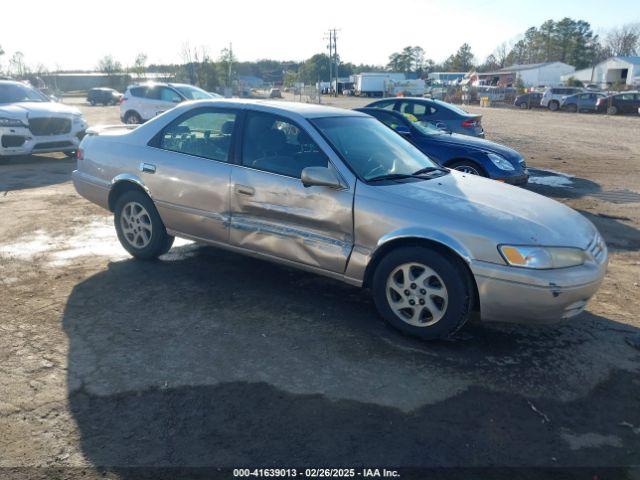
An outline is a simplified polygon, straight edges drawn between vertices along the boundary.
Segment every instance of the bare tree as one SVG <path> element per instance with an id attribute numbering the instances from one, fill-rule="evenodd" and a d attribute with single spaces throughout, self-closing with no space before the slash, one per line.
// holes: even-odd
<path id="1" fill-rule="evenodd" d="M 128 70 L 132 73 L 139 79 L 143 77 L 146 71 L 147 55 L 144 53 L 138 53 L 135 58 L 133 66 Z"/>
<path id="2" fill-rule="evenodd" d="M 503 42 L 497 46 L 492 54 L 493 59 L 498 67 L 501 68 L 505 67 L 505 66 L 509 52 L 511 49 L 506 42 Z"/>
<path id="3" fill-rule="evenodd" d="M 612 56 L 634 56 L 639 54 L 640 50 L 640 23 L 630 23 L 617 28 L 612 29 L 606 36 L 605 41 L 605 48 L 609 50 Z"/>
<path id="4" fill-rule="evenodd" d="M 21 79 L 25 78 L 28 74 L 29 70 L 24 61 L 24 55 L 21 51 L 16 51 L 9 61 L 9 73 Z"/>

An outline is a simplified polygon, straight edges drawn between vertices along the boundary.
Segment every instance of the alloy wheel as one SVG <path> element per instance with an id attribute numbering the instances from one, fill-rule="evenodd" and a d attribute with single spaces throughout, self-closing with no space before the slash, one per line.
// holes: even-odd
<path id="1" fill-rule="evenodd" d="M 441 277 L 431 268 L 420 263 L 411 262 L 403 264 L 395 268 L 388 277 L 386 284 L 386 295 L 389 306 L 396 316 L 407 324 L 420 327 L 424 327 L 433 325 L 442 319 L 446 312 L 448 304 L 448 294 L 446 286 Z"/>
<path id="2" fill-rule="evenodd" d="M 124 237 L 130 245 L 137 249 L 143 249 L 150 243 L 152 236 L 153 229 L 150 215 L 144 207 L 139 202 L 129 202 L 123 207 L 120 219 L 120 223 Z"/>
<path id="3" fill-rule="evenodd" d="M 455 170 L 465 173 L 475 175 L 480 175 L 480 174 L 476 169 L 471 166 L 467 165 L 463 165 L 456 167 Z"/>

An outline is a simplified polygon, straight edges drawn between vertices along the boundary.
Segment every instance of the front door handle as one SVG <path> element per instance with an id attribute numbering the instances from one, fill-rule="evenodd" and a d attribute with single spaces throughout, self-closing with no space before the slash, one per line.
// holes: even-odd
<path id="1" fill-rule="evenodd" d="M 141 163 L 140 166 L 140 170 L 141 172 L 152 173 L 152 174 L 156 172 L 156 165 L 148 163 Z"/>
<path id="2" fill-rule="evenodd" d="M 237 194 L 249 196 L 253 196 L 255 193 L 255 189 L 251 187 L 243 185 L 237 184 L 235 187 L 235 191 Z"/>

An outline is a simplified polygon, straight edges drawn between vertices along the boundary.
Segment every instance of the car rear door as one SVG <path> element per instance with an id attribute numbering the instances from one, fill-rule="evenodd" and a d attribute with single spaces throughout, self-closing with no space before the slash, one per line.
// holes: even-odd
<path id="1" fill-rule="evenodd" d="M 144 183 L 148 188 L 162 218 L 168 229 L 200 239 L 226 243 L 228 239 L 229 209 L 229 183 L 232 165 L 233 137 L 239 112 L 232 109 L 202 107 L 187 112 L 166 126 L 150 143 L 150 153 L 140 165 Z"/>
<path id="2" fill-rule="evenodd" d="M 230 227 L 230 243 L 235 246 L 308 266 L 339 273 L 344 272 L 353 244 L 353 219 L 352 215 L 353 187 L 345 182 L 345 188 L 337 189 L 315 186 L 305 187 L 301 181 L 301 170 L 309 166 L 323 166 L 335 169 L 324 150 L 318 145 L 325 142 L 314 129 L 308 130 L 292 119 L 264 112 L 248 111 L 244 122 L 239 163 L 232 171 L 230 197 L 231 222 Z"/>

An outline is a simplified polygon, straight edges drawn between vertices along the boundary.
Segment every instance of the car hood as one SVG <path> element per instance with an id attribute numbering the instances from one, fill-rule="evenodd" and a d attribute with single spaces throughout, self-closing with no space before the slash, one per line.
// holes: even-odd
<path id="1" fill-rule="evenodd" d="M 495 153 L 503 156 L 508 159 L 519 159 L 523 157 L 515 150 L 491 141 L 476 137 L 452 133 L 453 134 L 445 134 L 431 135 L 428 138 L 438 142 L 438 143 L 465 148 L 469 150 L 478 150 Z"/>
<path id="2" fill-rule="evenodd" d="M 5 104 L 0 105 L 0 115 L 5 117 L 23 120 L 30 118 L 45 117 L 49 117 L 53 115 L 65 116 L 78 115 L 81 113 L 79 109 L 55 102 L 19 102 L 21 103 Z"/>
<path id="3" fill-rule="evenodd" d="M 527 190 L 480 177 L 454 171 L 444 176 L 423 181 L 396 183 L 383 186 L 388 201 L 423 211 L 429 215 L 428 221 L 433 222 L 435 217 L 440 219 L 452 229 L 486 238 L 492 238 L 498 243 L 505 243 L 586 248 L 596 232 L 595 227 L 584 217 L 574 210 L 563 204 Z"/>

